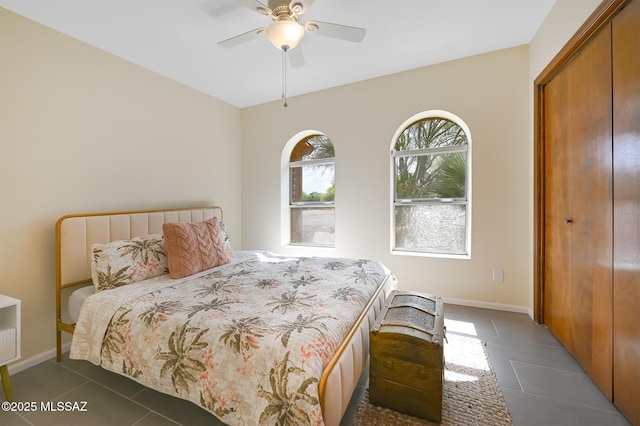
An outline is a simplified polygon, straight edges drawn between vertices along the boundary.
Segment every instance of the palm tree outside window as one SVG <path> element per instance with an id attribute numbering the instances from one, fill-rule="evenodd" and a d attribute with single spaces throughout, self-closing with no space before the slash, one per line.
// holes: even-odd
<path id="1" fill-rule="evenodd" d="M 464 123 L 456 117 L 443 111 L 414 117 L 396 133 L 392 154 L 393 191 L 392 226 L 392 252 L 399 252 L 468 257 L 470 252 L 470 139 Z"/>

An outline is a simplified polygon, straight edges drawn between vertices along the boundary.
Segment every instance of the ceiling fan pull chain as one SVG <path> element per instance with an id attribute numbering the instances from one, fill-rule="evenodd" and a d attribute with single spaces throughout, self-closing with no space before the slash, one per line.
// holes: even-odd
<path id="1" fill-rule="evenodd" d="M 282 99 L 284 99 L 284 108 L 288 107 L 287 103 L 286 88 L 286 56 L 288 48 L 287 46 L 283 46 L 282 49 L 282 74 L 283 78 L 282 83 Z"/>

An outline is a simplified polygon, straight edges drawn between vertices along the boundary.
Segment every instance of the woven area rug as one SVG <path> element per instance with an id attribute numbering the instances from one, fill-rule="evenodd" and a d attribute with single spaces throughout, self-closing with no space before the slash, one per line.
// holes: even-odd
<path id="1" fill-rule="evenodd" d="M 443 387 L 442 426 L 461 426 L 468 425 L 507 426 L 512 425 L 511 418 L 482 341 L 476 338 L 449 333 L 444 347 L 445 361 L 445 381 Z M 395 425 L 436 425 L 436 424 L 368 403 L 368 390 L 357 409 L 354 424 L 364 426 L 374 425 L 378 426 Z"/>

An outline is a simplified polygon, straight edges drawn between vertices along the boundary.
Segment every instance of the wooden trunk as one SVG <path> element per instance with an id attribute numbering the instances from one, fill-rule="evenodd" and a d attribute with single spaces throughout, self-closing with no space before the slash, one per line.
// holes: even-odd
<path id="1" fill-rule="evenodd" d="M 440 297 L 421 293 L 395 290 L 391 292 L 370 333 L 370 367 L 369 400 L 373 404 L 390 408 L 400 412 L 431 421 L 440 422 L 442 409 L 442 393 L 444 369 L 443 345 L 444 333 L 444 320 L 443 303 Z"/>

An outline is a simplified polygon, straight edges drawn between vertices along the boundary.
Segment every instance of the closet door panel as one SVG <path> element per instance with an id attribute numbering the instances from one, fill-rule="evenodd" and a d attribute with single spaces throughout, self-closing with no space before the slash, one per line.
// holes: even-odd
<path id="1" fill-rule="evenodd" d="M 613 41 L 614 141 L 613 153 L 614 157 L 614 401 L 623 413 L 636 425 L 640 425 L 640 58 L 640 0 L 634 0 L 613 19 Z"/>
<path id="2" fill-rule="evenodd" d="M 570 71 L 574 77 L 572 97 L 573 101 L 570 127 L 572 131 L 571 157 L 572 185 L 572 250 L 571 255 L 572 277 L 572 304 L 575 356 L 607 396 L 612 399 L 612 293 L 613 289 L 612 274 L 613 227 L 612 210 L 612 143 L 611 28 L 609 24 L 594 38 L 574 60 Z"/>
<path id="3" fill-rule="evenodd" d="M 571 313 L 571 227 L 567 220 L 571 214 L 570 168 L 566 166 L 571 164 L 571 159 L 567 133 L 569 89 L 567 75 L 561 73 L 545 87 L 545 135 L 544 139 L 545 177 L 545 251 L 544 274 L 545 279 L 544 300 L 544 322 L 548 329 L 573 353 L 573 343 Z"/>
<path id="4" fill-rule="evenodd" d="M 608 24 L 545 87 L 545 247 L 544 322 L 573 355 L 608 397 L 612 398 L 612 250 L 613 246 L 612 213 L 612 179 L 611 28 Z"/>

